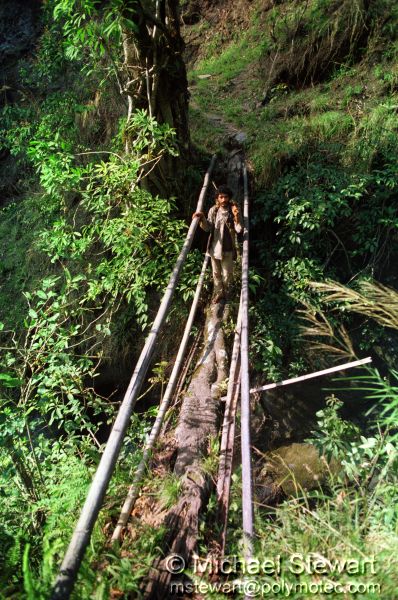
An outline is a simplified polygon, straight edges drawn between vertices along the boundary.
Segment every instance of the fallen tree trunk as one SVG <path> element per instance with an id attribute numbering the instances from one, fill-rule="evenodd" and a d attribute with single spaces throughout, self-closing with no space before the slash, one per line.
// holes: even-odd
<path id="1" fill-rule="evenodd" d="M 174 472 L 182 478 L 182 491 L 179 501 L 166 515 L 164 522 L 168 532 L 165 546 L 171 554 L 175 553 L 181 555 L 187 564 L 195 549 L 198 537 L 200 513 L 206 504 L 213 484 L 203 468 L 203 459 L 208 455 L 210 443 L 218 434 L 220 417 L 219 400 L 225 390 L 224 385 L 227 375 L 227 361 L 222 324 L 227 312 L 222 304 L 212 305 L 208 310 L 205 327 L 205 340 L 203 352 L 198 362 L 189 387 L 184 397 L 175 436 L 177 443 L 177 457 Z M 153 600 L 168 597 L 171 575 L 167 568 L 167 557 L 156 561 L 150 572 L 145 591 L 145 598 Z"/>

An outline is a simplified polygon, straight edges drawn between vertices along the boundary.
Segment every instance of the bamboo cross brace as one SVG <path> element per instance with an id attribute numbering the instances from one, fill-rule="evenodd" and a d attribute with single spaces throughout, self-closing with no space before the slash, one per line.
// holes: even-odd
<path id="1" fill-rule="evenodd" d="M 249 389 L 251 393 L 259 392 L 295 383 L 306 380 L 329 374 L 343 370 L 360 366 L 364 364 L 371 363 L 373 358 L 368 357 L 363 359 L 339 365 L 319 371 L 289 379 L 280 382 L 267 384 L 263 386 L 256 388 Z"/>

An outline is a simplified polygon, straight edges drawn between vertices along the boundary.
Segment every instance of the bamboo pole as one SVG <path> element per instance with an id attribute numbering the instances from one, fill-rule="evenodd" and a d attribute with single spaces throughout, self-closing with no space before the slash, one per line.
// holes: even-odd
<path id="1" fill-rule="evenodd" d="M 187 357 L 184 364 L 184 367 L 180 375 L 174 395 L 174 402 L 171 408 L 175 408 L 180 401 L 180 395 L 183 388 L 185 384 L 186 378 L 194 356 L 195 356 L 203 333 L 203 329 L 198 329 L 195 339 L 194 339 Z M 165 435 L 168 426 L 173 415 L 169 415 L 167 419 L 163 423 L 160 435 Z"/>
<path id="2" fill-rule="evenodd" d="M 222 522 L 221 545 L 221 553 L 225 552 L 227 524 L 229 508 L 230 484 L 231 480 L 235 433 L 236 413 L 237 402 L 240 390 L 240 349 L 242 302 L 240 301 L 239 309 L 232 353 L 227 392 L 219 456 L 220 456 L 217 484 L 217 496 L 219 507 L 219 516 Z"/>
<path id="3" fill-rule="evenodd" d="M 201 272 L 198 281 L 194 298 L 186 324 L 183 336 L 170 378 L 156 418 L 147 441 L 145 445 L 142 458 L 137 468 L 132 485 L 130 487 L 121 511 L 118 522 L 114 531 L 111 541 L 114 542 L 118 541 L 131 513 L 139 494 L 141 482 L 144 476 L 147 465 L 153 448 L 158 436 L 176 384 L 183 362 L 191 331 L 204 281 L 205 274 L 209 261 L 209 256 L 205 256 Z"/>
<path id="4" fill-rule="evenodd" d="M 250 401 L 249 368 L 248 350 L 249 346 L 249 318 L 248 314 L 249 294 L 248 278 L 249 262 L 249 213 L 248 180 L 246 164 L 243 168 L 244 190 L 244 226 L 242 260 L 242 316 L 241 339 L 241 443 L 242 465 L 242 497 L 244 558 L 249 561 L 252 556 L 253 516 L 252 479 L 251 456 L 250 423 Z"/>
<path id="5" fill-rule="evenodd" d="M 137 363 L 103 453 L 71 540 L 65 555 L 55 582 L 51 598 L 55 600 L 65 600 L 70 597 L 85 550 L 88 544 L 119 454 L 122 442 L 137 398 L 153 354 L 157 337 L 166 317 L 184 263 L 191 246 L 198 223 L 198 216 L 191 223 L 183 246 L 175 265 L 150 332 Z M 196 212 L 202 212 L 205 197 L 216 158 L 214 154 L 204 180 L 203 186 L 198 201 Z"/>
<path id="6" fill-rule="evenodd" d="M 371 356 L 363 359 L 343 364 L 328 368 L 323 370 L 300 376 L 279 382 L 267 384 L 263 386 L 256 388 L 252 388 L 249 393 L 259 392 L 272 389 L 279 387 L 288 385 L 314 378 L 326 375 L 343 370 L 356 367 L 362 365 L 373 362 Z"/>

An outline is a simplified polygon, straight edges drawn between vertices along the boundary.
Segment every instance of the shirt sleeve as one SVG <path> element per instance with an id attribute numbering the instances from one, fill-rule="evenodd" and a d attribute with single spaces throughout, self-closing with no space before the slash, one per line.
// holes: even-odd
<path id="1" fill-rule="evenodd" d="M 234 228 L 236 232 L 237 234 L 238 232 L 238 234 L 242 232 L 243 228 L 243 227 L 240 223 L 236 223 L 234 220 Z"/>
<path id="2" fill-rule="evenodd" d="M 206 218 L 200 221 L 200 226 L 204 231 L 208 232 L 211 230 L 212 224 L 211 220 L 212 216 L 213 206 L 209 211 L 207 220 Z"/>

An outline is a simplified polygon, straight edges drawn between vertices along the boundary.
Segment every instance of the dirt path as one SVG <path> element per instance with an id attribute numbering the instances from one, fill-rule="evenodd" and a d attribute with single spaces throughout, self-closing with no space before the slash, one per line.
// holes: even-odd
<path id="1" fill-rule="evenodd" d="M 240 147 L 246 143 L 247 139 L 247 134 L 228 121 L 226 121 L 222 115 L 205 111 L 197 104 L 195 100 L 191 97 L 190 102 L 190 106 L 194 109 L 200 112 L 204 119 L 216 127 L 222 127 L 225 131 L 225 138 L 227 142 L 231 142 L 237 144 L 238 147 Z"/>

